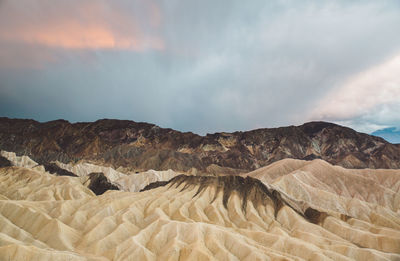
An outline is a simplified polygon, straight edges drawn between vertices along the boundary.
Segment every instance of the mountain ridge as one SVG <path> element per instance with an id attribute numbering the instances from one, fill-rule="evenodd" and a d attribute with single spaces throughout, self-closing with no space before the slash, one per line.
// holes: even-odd
<path id="1" fill-rule="evenodd" d="M 219 132 L 203 136 L 189 132 L 182 132 L 148 123 L 123 120 L 102 119 L 94 122 L 83 122 L 73 123 L 63 120 L 58 120 L 41 123 L 33 120 L 15 119 L 0 117 L 0 149 L 15 152 L 19 155 L 27 155 L 40 164 L 57 160 L 65 163 L 85 160 L 115 167 L 122 167 L 142 171 L 150 169 L 161 170 L 171 169 L 184 172 L 197 171 L 201 173 L 241 173 L 253 170 L 285 158 L 308 159 L 322 158 L 330 163 L 348 168 L 400 168 L 400 145 L 390 143 L 381 138 L 358 132 L 346 127 L 326 122 L 310 122 L 302 125 L 274 128 L 263 128 L 247 131 Z"/>

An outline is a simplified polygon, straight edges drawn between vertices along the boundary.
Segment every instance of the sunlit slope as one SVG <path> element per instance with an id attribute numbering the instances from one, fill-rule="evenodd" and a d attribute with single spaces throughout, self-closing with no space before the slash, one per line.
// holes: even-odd
<path id="1" fill-rule="evenodd" d="M 78 178 L 64 177 L 59 177 L 40 171 L 18 167 L 9 167 L 5 168 L 0 168 L 0 196 L 12 200 L 43 201 L 65 200 L 78 199 L 94 196 L 93 192 L 85 186 L 83 186 Z"/>
<path id="2" fill-rule="evenodd" d="M 366 218 L 368 213 L 372 211 L 376 212 L 376 215 L 383 215 L 389 218 L 392 216 L 397 217 L 400 213 L 400 170 L 374 170 L 370 169 L 352 170 L 332 165 L 322 160 L 305 161 L 290 159 L 286 159 L 249 173 L 243 176 L 250 176 L 259 179 L 266 184 L 269 184 L 275 188 L 286 193 L 292 198 L 306 202 L 318 208 L 325 210 L 336 211 L 348 215 Z"/>
<path id="3" fill-rule="evenodd" d="M 108 181 L 117 186 L 121 190 L 125 191 L 138 192 L 150 183 L 158 181 L 166 181 L 180 174 L 172 170 L 161 171 L 149 170 L 143 172 L 133 173 L 132 172 L 124 173 L 116 170 L 112 168 L 93 164 L 85 162 L 76 163 L 76 164 L 71 163 L 67 164 L 56 162 L 58 166 L 75 174 L 80 177 L 88 177 L 90 173 L 99 172 L 104 173 L 105 177 L 107 177 Z"/>
<path id="4" fill-rule="evenodd" d="M 333 166 L 323 160 L 316 160 L 307 162 L 303 161 L 287 159 L 257 170 L 246 175 L 260 179 L 265 183 L 280 191 L 289 198 L 307 205 L 322 212 L 326 212 L 332 215 L 347 217 L 347 225 L 355 229 L 368 230 L 362 238 L 356 239 L 360 242 L 379 242 L 379 239 L 374 237 L 375 231 L 383 231 L 388 228 L 395 231 L 400 231 L 400 170 L 373 170 L 369 169 L 357 170 L 350 170 L 337 166 Z M 343 238 L 354 239 L 354 234 L 344 233 L 339 225 L 323 224 L 326 229 L 333 230 Z M 397 233 L 388 232 L 387 236 L 393 236 Z"/>
<path id="5" fill-rule="evenodd" d="M 331 214 L 324 213 L 305 206 L 255 179 L 236 177 L 212 177 L 178 176 L 172 179 L 169 184 L 143 192 L 132 192 L 110 191 L 96 197 L 72 177 L 58 177 L 21 168 L 0 168 L 2 182 L 8 180 L 6 185 L 0 187 L 0 260 L 269 260 L 400 260 L 400 231 L 392 226 Z M 43 190 L 46 185 L 52 196 L 44 196 L 35 189 L 38 185 L 38 178 Z M 81 193 L 76 195 L 70 191 L 72 186 Z M 56 191 L 65 191 L 62 197 L 55 196 Z M 391 221 L 399 224 L 398 216 Z"/>
<path id="6" fill-rule="evenodd" d="M 79 177 L 81 182 L 86 185 L 90 184 L 89 177 L 91 173 L 103 173 L 104 175 L 110 183 L 116 186 L 121 190 L 125 191 L 138 192 L 149 184 L 158 181 L 166 181 L 180 174 L 172 170 L 161 171 L 149 170 L 142 172 L 123 172 L 116 170 L 111 167 L 107 166 L 98 165 L 82 161 L 77 163 L 69 163 L 67 164 L 56 161 L 50 163 L 57 166 L 63 170 L 65 170 Z M 14 166 L 22 167 L 35 170 L 41 172 L 45 172 L 45 167 L 38 164 L 27 156 L 18 156 L 13 152 L 9 152 L 1 150 L 0 155 L 6 158 Z"/>

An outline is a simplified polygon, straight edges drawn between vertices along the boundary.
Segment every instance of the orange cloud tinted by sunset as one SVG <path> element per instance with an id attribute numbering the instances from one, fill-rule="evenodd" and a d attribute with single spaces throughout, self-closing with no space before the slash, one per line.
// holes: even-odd
<path id="1" fill-rule="evenodd" d="M 55 47 L 77 49 L 100 48 L 105 48 L 109 49 L 113 48 L 120 49 L 128 49 L 138 51 L 142 51 L 148 49 L 155 49 L 160 50 L 164 48 L 163 42 L 160 38 L 153 36 L 120 35 L 105 27 L 93 25 L 87 26 L 82 26 L 78 24 L 70 23 L 65 24 L 60 24 L 34 29 L 33 30 L 29 28 L 25 30 L 3 35 L 8 41 L 22 41 L 26 43 L 39 44 L 51 47 Z"/>
<path id="2" fill-rule="evenodd" d="M 75 9 L 70 16 L 68 12 L 50 16 L 40 19 L 27 17 L 25 23 L 17 23 L 0 26 L 1 35 L 0 38 L 3 42 L 11 42 L 34 44 L 57 48 L 80 49 L 123 49 L 137 51 L 143 51 L 153 49 L 158 50 L 162 50 L 164 46 L 163 40 L 153 32 L 140 29 L 140 25 L 137 25 L 135 17 L 128 16 L 119 10 L 113 10 L 105 13 L 106 8 L 93 3 L 89 6 L 83 4 Z M 157 26 L 153 20 L 160 20 L 159 14 L 153 9 L 158 8 L 151 5 L 148 24 L 152 26 Z M 157 17 L 153 17 L 153 14 L 157 14 Z M 24 12 L 19 15 L 24 16 Z"/>

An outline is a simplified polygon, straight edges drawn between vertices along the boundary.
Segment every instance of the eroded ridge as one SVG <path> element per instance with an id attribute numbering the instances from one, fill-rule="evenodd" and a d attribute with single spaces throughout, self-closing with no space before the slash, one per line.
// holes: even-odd
<path id="1" fill-rule="evenodd" d="M 210 203 L 212 203 L 216 200 L 219 193 L 222 193 L 222 201 L 223 205 L 227 210 L 228 206 L 228 199 L 235 193 L 241 200 L 241 207 L 243 212 L 246 212 L 248 202 L 251 202 L 255 207 L 259 206 L 274 205 L 274 216 L 276 217 L 279 210 L 285 205 L 291 208 L 296 212 L 309 221 L 316 224 L 321 223 L 328 215 L 327 213 L 321 212 L 309 206 L 306 207 L 298 205 L 294 200 L 288 201 L 282 196 L 280 192 L 272 188 L 269 188 L 259 180 L 248 176 L 247 177 L 235 176 L 190 176 L 182 174 L 173 178 L 166 182 L 157 182 L 149 184 L 143 191 L 153 189 L 161 186 L 165 186 L 178 188 L 181 187 L 180 192 L 190 189 L 197 186 L 198 188 L 193 198 L 200 196 L 201 193 L 207 189 L 214 189 L 215 193 Z"/>
<path id="2" fill-rule="evenodd" d="M 282 204 L 282 200 L 277 192 L 269 189 L 259 180 L 249 177 L 244 178 L 239 176 L 221 176 L 217 177 L 211 176 L 194 176 L 180 175 L 175 177 L 169 181 L 169 185 L 179 187 L 182 183 L 184 185 L 181 191 L 183 191 L 189 187 L 198 185 L 199 186 L 197 191 L 193 197 L 197 196 L 207 188 L 214 188 L 216 192 L 215 191 L 214 197 L 211 203 L 216 199 L 219 192 L 223 194 L 222 198 L 224 207 L 227 208 L 228 200 L 233 193 L 236 193 L 242 201 L 242 210 L 246 211 L 247 202 L 251 201 L 254 206 L 265 205 L 272 201 L 277 212 Z"/>

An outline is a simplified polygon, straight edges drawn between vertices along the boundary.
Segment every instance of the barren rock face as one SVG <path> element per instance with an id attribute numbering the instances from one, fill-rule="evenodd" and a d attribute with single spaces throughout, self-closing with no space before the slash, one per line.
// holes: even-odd
<path id="1" fill-rule="evenodd" d="M 96 195 L 100 195 L 107 191 L 108 190 L 118 190 L 118 187 L 110 183 L 103 173 L 90 173 L 89 176 L 90 183 L 88 186 L 88 188 L 92 190 Z"/>
<path id="2" fill-rule="evenodd" d="M 60 168 L 57 164 L 53 163 L 46 163 L 42 166 L 44 166 L 45 170 L 46 171 L 52 174 L 54 174 L 60 176 L 71 176 L 78 177 L 77 175 L 67 170 Z"/>
<path id="3" fill-rule="evenodd" d="M 66 163 L 83 159 L 91 161 L 101 165 L 109 165 L 115 168 L 124 167 L 133 170 L 142 171 L 150 169 L 161 170 L 172 169 L 176 171 L 188 172 L 192 168 L 204 173 L 218 174 L 223 173 L 227 174 L 244 173 L 285 158 L 306 159 L 310 160 L 320 158 L 334 164 L 343 166 L 347 168 L 400 168 L 400 145 L 390 144 L 380 138 L 360 133 L 350 129 L 333 124 L 321 122 L 313 122 L 302 125 L 271 129 L 260 129 L 246 132 L 218 133 L 201 136 L 191 133 L 184 133 L 169 129 L 164 129 L 151 124 L 116 120 L 101 120 L 90 123 L 78 123 L 72 124 L 63 120 L 41 123 L 31 120 L 17 120 L 5 118 L 0 118 L 0 149 L 15 152 L 19 155 L 27 155 L 39 163 L 45 163 L 57 160 Z"/>
<path id="4" fill-rule="evenodd" d="M 0 155 L 0 167 L 7 167 L 12 166 L 12 163 L 6 158 Z"/>

